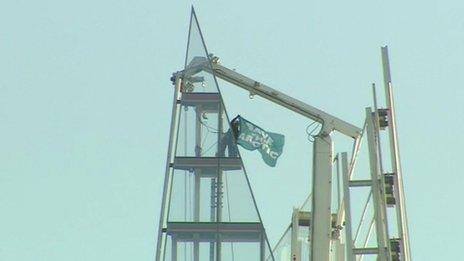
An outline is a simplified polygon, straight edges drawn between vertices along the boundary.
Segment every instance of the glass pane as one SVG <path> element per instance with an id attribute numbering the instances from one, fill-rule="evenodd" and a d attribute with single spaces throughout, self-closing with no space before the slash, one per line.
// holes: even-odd
<path id="1" fill-rule="evenodd" d="M 222 105 L 219 102 L 215 110 L 207 109 L 201 105 L 182 105 L 180 109 L 179 127 L 176 151 L 176 156 L 183 157 L 238 157 L 238 150 L 233 133 L 230 127 L 228 119 Z"/>
<path id="2" fill-rule="evenodd" d="M 273 251 L 273 254 L 276 261 L 284 261 L 291 260 L 291 227 L 287 227 L 289 228 L 284 232 L 284 234 L 278 243 L 275 247 Z M 269 257 L 267 260 L 271 260 Z"/>
<path id="3" fill-rule="evenodd" d="M 181 106 L 176 156 L 192 157 L 195 156 L 209 156 L 214 157 L 218 149 L 218 113 L 204 112 L 199 108 L 191 106 Z"/>
<path id="4" fill-rule="evenodd" d="M 166 249 L 166 253 L 164 261 L 170 261 L 174 260 L 179 261 L 179 260 L 190 261 L 194 261 L 195 259 L 195 243 L 191 242 L 184 242 L 180 241 L 178 242 L 174 241 L 170 237 L 167 242 Z M 209 260 L 213 261 L 216 260 L 214 249 L 214 243 L 213 245 L 209 243 L 203 242 L 197 242 L 198 248 L 198 260 Z M 212 260 L 209 256 L 213 256 Z"/>
<path id="5" fill-rule="evenodd" d="M 225 261 L 248 260 L 256 260 L 256 261 L 260 260 L 260 252 L 255 250 L 260 249 L 260 243 L 235 243 L 229 242 L 231 243 L 222 243 L 221 260 Z"/>
<path id="6" fill-rule="evenodd" d="M 223 173 L 224 177 L 224 199 L 223 206 L 224 220 L 228 222 L 259 222 L 259 218 L 251 195 L 250 190 L 242 170 L 238 170 L 236 171 L 227 171 Z"/>
<path id="7" fill-rule="evenodd" d="M 193 222 L 195 213 L 194 214 L 195 204 L 194 200 L 195 188 L 195 176 L 193 172 L 181 170 L 175 170 L 173 175 L 172 188 L 172 193 L 171 197 L 168 221 L 171 222 Z M 209 187 L 201 186 L 200 184 L 200 193 L 207 194 L 209 193 Z M 202 205 L 201 204 L 200 209 L 204 209 L 210 206 Z M 209 217 L 205 217 L 205 221 L 209 221 Z"/>
<path id="8" fill-rule="evenodd" d="M 189 35 L 186 59 L 185 62 L 185 71 L 188 72 L 186 79 L 188 83 L 186 86 L 189 92 L 218 92 L 217 85 L 213 75 L 206 71 L 211 71 L 211 67 L 206 47 L 194 12 L 192 12 Z"/>

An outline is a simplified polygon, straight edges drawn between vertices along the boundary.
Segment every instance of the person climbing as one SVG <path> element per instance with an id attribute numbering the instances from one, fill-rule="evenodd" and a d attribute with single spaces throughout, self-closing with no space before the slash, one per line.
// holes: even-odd
<path id="1" fill-rule="evenodd" d="M 218 152 L 218 156 L 223 157 L 225 157 L 225 151 L 227 146 L 228 152 L 228 157 L 238 157 L 238 148 L 236 144 L 236 143 L 240 129 L 240 115 L 238 115 L 233 119 L 231 120 L 230 124 L 230 128 L 224 135 L 221 139 L 220 142 Z"/>

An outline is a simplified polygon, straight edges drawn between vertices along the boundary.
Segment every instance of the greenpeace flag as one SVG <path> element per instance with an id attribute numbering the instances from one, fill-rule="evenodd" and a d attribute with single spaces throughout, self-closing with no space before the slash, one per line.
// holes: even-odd
<path id="1" fill-rule="evenodd" d="M 262 154 L 262 158 L 267 165 L 274 167 L 276 164 L 278 157 L 282 154 L 285 141 L 285 136 L 281 134 L 276 133 L 268 132 L 248 121 L 239 115 L 233 119 L 232 124 L 233 128 L 237 131 L 235 138 L 236 137 L 237 144 L 241 145 L 245 149 L 252 151 L 257 150 Z"/>

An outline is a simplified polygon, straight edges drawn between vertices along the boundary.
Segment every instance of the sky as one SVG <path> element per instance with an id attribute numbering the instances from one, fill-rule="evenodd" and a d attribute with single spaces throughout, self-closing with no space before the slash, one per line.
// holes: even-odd
<path id="1" fill-rule="evenodd" d="M 209 51 L 220 57 L 222 64 L 359 126 L 363 123 L 365 107 L 372 105 L 371 83 L 381 84 L 380 46 L 389 45 L 412 252 L 413 260 L 459 260 L 458 251 L 464 241 L 460 232 L 462 187 L 464 179 L 459 170 L 460 152 L 464 142 L 460 135 L 464 126 L 464 92 L 460 85 L 464 80 L 464 29 L 463 4 L 459 1 L 301 1 L 271 2 L 267 1 L 87 1 L 0 1 L 0 261 L 47 260 L 154 260 L 170 122 L 173 89 L 169 79 L 172 73 L 183 68 L 191 4 L 195 7 Z M 307 142 L 305 131 L 308 121 L 258 98 L 250 100 L 247 93 L 224 84 L 223 94 L 229 115 L 242 114 L 263 128 L 286 134 L 286 148 L 277 168 L 266 167 L 257 154 L 246 153 L 244 161 L 271 245 L 275 244 L 289 221 L 292 207 L 300 205 L 310 189 L 311 143 Z M 336 145 L 336 151 L 343 151 L 345 147 Z"/>

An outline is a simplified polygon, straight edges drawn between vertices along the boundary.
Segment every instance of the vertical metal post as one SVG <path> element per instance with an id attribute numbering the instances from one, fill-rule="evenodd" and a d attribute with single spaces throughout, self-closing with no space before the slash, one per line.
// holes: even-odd
<path id="1" fill-rule="evenodd" d="M 291 260 L 294 261 L 301 261 L 301 245 L 298 238 L 299 236 L 299 209 L 294 207 L 293 211 L 291 229 Z"/>
<path id="2" fill-rule="evenodd" d="M 216 201 L 215 197 L 216 193 L 216 186 L 217 186 L 215 178 L 211 178 L 211 182 L 210 193 L 211 197 L 210 198 L 210 207 L 211 205 L 210 212 L 210 222 L 216 222 L 216 213 L 215 209 Z M 215 242 L 210 242 L 210 246 L 209 250 L 210 261 L 214 261 L 215 259 Z"/>
<path id="3" fill-rule="evenodd" d="M 222 222 L 222 209 L 223 179 L 223 175 L 221 167 L 218 160 L 217 180 L 216 187 L 216 220 L 218 223 Z M 223 114 L 224 110 L 222 102 L 219 106 L 218 115 L 218 128 L 217 126 L 218 134 L 218 148 L 221 148 L 221 144 L 223 136 Z M 222 249 L 221 241 L 221 237 L 218 233 L 216 240 L 216 261 L 221 261 Z M 218 149 L 218 157 L 224 157 Z"/>
<path id="4" fill-rule="evenodd" d="M 392 85 L 388 52 L 388 47 L 386 46 L 381 48 L 384 80 L 386 101 L 390 123 L 388 127 L 389 131 L 390 144 L 391 152 L 392 172 L 396 174 L 394 176 L 395 196 L 397 200 L 396 208 L 397 206 L 398 231 L 401 238 L 400 242 L 404 260 L 409 261 L 411 260 L 409 236 L 408 231 L 407 217 L 404 196 L 404 191 L 401 166 L 399 149 L 398 144 L 398 138 L 396 124 L 396 119 L 393 95 Z"/>
<path id="5" fill-rule="evenodd" d="M 194 222 L 200 222 L 200 198 L 201 170 L 195 168 L 195 174 L 194 197 Z M 201 157 L 201 153 L 203 148 L 201 147 L 202 143 L 202 137 L 201 126 L 200 121 L 202 112 L 201 108 L 197 107 L 196 109 L 195 130 L 195 157 Z M 194 244 L 194 261 L 199 261 L 199 241 L 195 239 Z"/>
<path id="6" fill-rule="evenodd" d="M 342 152 L 341 155 L 342 171 L 342 175 L 344 195 L 345 219 L 345 235 L 347 250 L 347 261 L 354 261 L 355 257 L 353 253 L 354 244 L 353 243 L 352 231 L 351 208 L 350 203 L 351 205 L 350 198 L 350 189 L 349 185 L 350 178 L 348 168 L 348 157 L 346 152 Z"/>
<path id="7" fill-rule="evenodd" d="M 354 173 L 354 169 L 356 164 L 357 157 L 359 153 L 361 145 L 362 137 L 363 133 L 362 133 L 354 140 L 351 158 L 348 170 L 348 175 L 350 179 L 352 175 Z M 343 222 L 345 218 L 345 212 L 344 214 L 345 209 L 344 204 L 344 198 L 342 198 L 341 201 L 340 205 L 338 209 L 337 218 L 337 225 L 342 225 Z M 363 132 L 364 130 L 366 128 L 363 128 Z"/>
<path id="8" fill-rule="evenodd" d="M 195 261 L 199 261 L 199 246 L 200 238 L 199 234 L 195 234 L 193 237 L 193 245 L 194 243 L 193 250 L 193 260 Z"/>
<path id="9" fill-rule="evenodd" d="M 370 169 L 372 184 L 372 192 L 374 208 L 374 214 L 378 248 L 378 261 L 390 261 L 390 255 L 386 219 L 384 198 L 380 182 L 381 176 L 379 166 L 379 160 L 377 150 L 377 144 L 374 126 L 374 121 L 371 108 L 366 108 L 367 129 L 367 133 L 369 153 Z"/>
<path id="10" fill-rule="evenodd" d="M 199 223 L 200 219 L 200 194 L 201 174 L 201 170 L 199 169 L 195 169 L 195 176 L 194 199 L 194 221 Z M 200 120 L 201 114 L 202 113 L 201 109 L 197 108 L 196 110 L 195 131 L 195 156 L 197 157 L 201 157 L 202 147 L 202 132 Z"/>
<path id="11" fill-rule="evenodd" d="M 340 168 L 340 154 L 337 154 L 335 162 L 336 166 L 336 173 L 337 179 L 336 177 L 337 187 L 337 211 L 339 211 L 341 206 L 341 193 L 340 182 L 341 182 L 340 175 L 341 175 Z"/>
<path id="12" fill-rule="evenodd" d="M 383 161 L 381 144 L 380 127 L 380 120 L 377 100 L 376 87 L 374 83 L 372 85 L 373 97 L 375 116 L 375 126 L 374 124 L 375 130 L 375 136 L 376 134 L 378 148 L 379 162 L 380 173 L 384 174 Z"/>
<path id="13" fill-rule="evenodd" d="M 336 209 L 337 215 L 336 225 L 337 229 L 341 227 L 341 224 L 337 223 L 339 222 L 338 213 L 342 212 L 340 211 L 342 201 L 341 186 L 341 177 L 342 173 L 340 169 L 341 159 L 341 155 L 337 153 L 334 159 L 334 163 L 336 167 L 336 178 L 337 200 L 337 205 Z M 345 261 L 345 245 L 342 241 L 342 239 L 339 235 L 336 239 L 333 239 L 333 243 L 335 251 L 334 260 L 335 261 Z"/>
<path id="14" fill-rule="evenodd" d="M 265 239 L 265 235 L 264 233 L 265 232 L 261 233 L 260 244 L 260 261 L 265 261 L 265 246 L 266 244 Z"/>
<path id="15" fill-rule="evenodd" d="M 172 115 L 169 138 L 168 149 L 165 171 L 165 175 L 163 193 L 161 205 L 161 210 L 158 231 L 158 237 L 156 255 L 156 261 L 160 261 L 164 259 L 164 252 L 166 241 L 166 235 L 163 235 L 163 229 L 165 228 L 167 220 L 168 210 L 167 202 L 170 200 L 170 190 L 172 179 L 172 174 L 173 170 L 171 166 L 172 160 L 175 153 L 175 141 L 174 141 L 178 126 L 178 120 L 179 116 L 178 109 L 180 102 L 181 91 L 180 93 L 182 81 L 181 77 L 176 77 L 175 83 L 173 103 L 172 111 Z"/>
<path id="16" fill-rule="evenodd" d="M 345 244 L 342 243 L 340 239 L 338 239 L 337 242 L 337 249 L 339 249 L 339 251 L 337 251 L 337 253 L 336 260 L 339 261 L 345 261 Z"/>
<path id="17" fill-rule="evenodd" d="M 331 200 L 333 151 L 332 145 L 333 146 L 330 134 L 323 129 L 318 136 L 315 137 L 314 143 L 313 162 L 312 185 L 312 208 L 311 213 L 312 215 L 310 228 L 311 242 L 311 247 L 310 252 L 312 261 L 329 261 L 330 257 L 331 229 Z"/>
<path id="18" fill-rule="evenodd" d="M 336 240 L 335 243 L 337 251 L 336 250 L 335 260 L 338 261 L 345 261 L 345 244 L 343 244 L 340 238 Z"/>
<path id="19" fill-rule="evenodd" d="M 173 237 L 172 237 L 171 254 L 171 261 L 177 261 L 177 239 Z"/>

